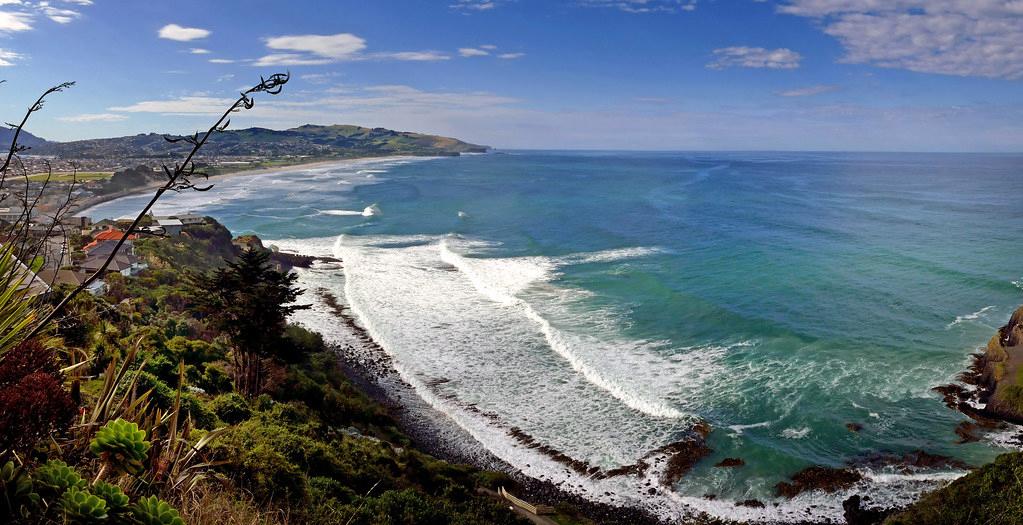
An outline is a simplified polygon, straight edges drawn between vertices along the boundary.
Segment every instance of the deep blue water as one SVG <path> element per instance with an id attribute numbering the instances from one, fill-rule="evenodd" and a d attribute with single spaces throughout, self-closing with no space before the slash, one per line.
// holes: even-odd
<path id="1" fill-rule="evenodd" d="M 871 452 L 927 450 L 981 464 L 1002 450 L 990 440 L 959 446 L 953 429 L 962 418 L 945 407 L 931 388 L 950 381 L 1023 300 L 1023 199 L 1023 156 L 934 154 L 511 152 L 504 154 L 409 161 L 387 161 L 224 180 L 208 194 L 183 195 L 167 201 L 163 211 L 191 209 L 213 215 L 237 233 L 253 232 L 287 249 L 341 256 L 346 269 L 305 273 L 302 278 L 312 286 L 337 289 L 394 358 L 406 379 L 492 451 L 532 475 L 584 484 L 588 491 L 668 508 L 681 502 L 720 514 L 775 518 L 799 505 L 821 504 L 815 515 L 834 514 L 837 498 L 812 497 L 766 510 L 736 509 L 727 499 L 773 498 L 773 484 L 812 463 L 839 466 Z M 644 480 L 588 481 L 514 443 L 505 430 L 513 425 L 566 454 L 606 468 L 632 463 L 649 451 L 684 436 L 696 417 L 711 423 L 713 454 L 669 493 L 646 497 Z M 921 480 L 955 475 L 923 472 L 917 477 L 865 470 L 872 484 L 856 489 L 892 499 L 906 498 L 930 485 Z M 139 206 L 140 198 L 125 198 L 93 209 L 93 216 L 119 216 Z M 742 457 L 747 465 L 733 470 L 711 467 L 723 457 Z M 463 408 L 469 403 L 499 417 L 498 425 Z M 847 430 L 847 422 L 864 425 L 860 433 Z"/>

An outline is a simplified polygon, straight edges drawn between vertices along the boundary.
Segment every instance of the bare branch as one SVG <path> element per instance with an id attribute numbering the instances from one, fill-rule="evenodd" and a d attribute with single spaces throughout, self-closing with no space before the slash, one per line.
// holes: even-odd
<path id="1" fill-rule="evenodd" d="M 182 162 L 172 170 L 166 166 L 162 167 L 168 176 L 167 182 L 157 190 L 149 202 L 138 214 L 99 269 L 92 274 L 66 296 L 37 324 L 28 336 L 30 338 L 38 334 L 82 291 L 86 289 L 104 274 L 118 252 L 130 235 L 137 231 L 140 223 L 166 191 L 180 191 L 186 189 L 201 191 L 208 191 L 212 186 L 197 188 L 189 178 L 196 175 L 206 176 L 202 173 L 197 173 L 193 159 L 213 134 L 217 132 L 229 119 L 230 114 L 245 109 L 250 109 L 255 105 L 251 95 L 258 93 L 273 95 L 281 93 L 284 85 L 290 80 L 290 73 L 277 73 L 265 79 L 261 77 L 260 83 L 242 93 L 239 97 L 201 137 L 198 133 L 183 140 L 194 145 Z M 169 143 L 176 141 L 168 139 Z"/>

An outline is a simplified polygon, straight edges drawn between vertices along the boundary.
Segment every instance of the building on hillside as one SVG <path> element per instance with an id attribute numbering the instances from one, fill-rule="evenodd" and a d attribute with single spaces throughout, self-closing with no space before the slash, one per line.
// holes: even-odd
<path id="1" fill-rule="evenodd" d="M 25 213 L 24 208 L 19 206 L 12 206 L 8 207 L 0 207 L 0 223 L 4 223 L 11 224 L 16 222 L 22 218 Z"/>
<path id="2" fill-rule="evenodd" d="M 162 231 L 162 234 L 168 236 L 176 236 L 180 235 L 184 224 L 179 219 L 169 218 L 161 218 L 156 220 L 157 229 Z"/>
<path id="3" fill-rule="evenodd" d="M 117 253 L 110 262 L 104 271 L 104 275 L 116 272 L 128 277 L 134 275 L 143 270 L 149 266 L 133 255 L 126 253 Z M 84 271 L 90 274 L 100 270 L 106 262 L 109 257 L 109 253 L 105 254 L 98 254 L 90 252 L 79 266 Z"/>
<path id="4" fill-rule="evenodd" d="M 89 229 L 92 225 L 92 218 L 85 216 L 76 216 L 72 217 L 65 217 L 61 219 L 61 224 L 65 226 L 82 230 Z"/>
<path id="5" fill-rule="evenodd" d="M 180 220 L 184 226 L 203 225 L 207 222 L 204 216 L 193 214 L 182 214 L 180 215 L 171 216 L 170 218 L 174 218 Z"/>

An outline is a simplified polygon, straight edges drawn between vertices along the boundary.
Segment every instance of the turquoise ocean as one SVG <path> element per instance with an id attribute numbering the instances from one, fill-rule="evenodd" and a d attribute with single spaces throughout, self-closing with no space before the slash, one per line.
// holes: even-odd
<path id="1" fill-rule="evenodd" d="M 214 179 L 213 191 L 167 196 L 157 213 L 193 211 L 214 216 L 236 234 L 253 233 L 284 250 L 340 257 L 344 264 L 300 271 L 304 287 L 337 293 L 393 359 L 394 365 L 421 397 L 491 452 L 524 472 L 601 500 L 639 505 L 671 517 L 693 510 L 754 520 L 828 519 L 841 515 L 841 500 L 855 491 L 879 502 L 903 502 L 964 472 L 953 469 L 909 470 L 862 462 L 882 452 L 898 455 L 921 450 L 979 465 L 1012 447 L 1009 431 L 989 435 L 977 443 L 958 444 L 954 428 L 964 417 L 945 407 L 932 387 L 952 382 L 1023 299 L 1023 157 L 1008 155 L 818 153 L 670 153 L 511 151 L 451 158 L 367 160 L 271 174 Z M 685 437 L 698 419 L 710 423 L 713 453 L 672 488 L 659 486 L 657 464 L 643 475 L 599 479 L 576 472 L 512 438 L 512 428 L 567 456 L 607 470 L 634 463 L 657 448 Z M 866 480 L 849 491 L 833 495 L 805 494 L 790 501 L 774 496 L 774 485 L 808 465 L 860 468 Z M 88 210 L 94 218 L 117 217 L 138 210 L 148 195 L 118 199 Z M 322 315 L 307 320 L 330 339 L 331 323 Z M 768 503 L 764 508 L 737 507 L 733 502 L 753 497 Z M 741 468 L 715 468 L 726 456 L 745 460 Z"/>

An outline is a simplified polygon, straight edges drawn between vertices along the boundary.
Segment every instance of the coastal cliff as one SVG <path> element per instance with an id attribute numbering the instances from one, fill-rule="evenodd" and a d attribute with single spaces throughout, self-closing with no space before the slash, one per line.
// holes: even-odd
<path id="1" fill-rule="evenodd" d="M 1023 422 L 1023 306 L 1015 311 L 1007 324 L 999 329 L 989 342 L 983 354 L 978 360 L 980 374 L 978 385 L 981 389 L 979 401 L 986 401 L 986 406 L 983 410 L 984 415 L 1003 420 L 1014 422 Z"/>
<path id="2" fill-rule="evenodd" d="M 1013 452 L 998 456 L 995 461 L 979 468 L 940 489 L 926 495 L 922 499 L 885 521 L 885 525 L 953 525 L 976 524 L 1018 524 L 1023 522 L 1023 453 Z M 1023 306 L 1014 312 L 1007 323 L 990 340 L 983 353 L 977 354 L 970 370 L 959 377 L 963 382 L 976 387 L 972 390 L 959 385 L 947 385 L 934 389 L 944 395 L 947 404 L 973 419 L 975 423 L 964 422 L 957 431 L 965 442 L 978 439 L 970 433 L 973 428 L 1005 428 L 1005 422 L 1023 423 Z"/>

